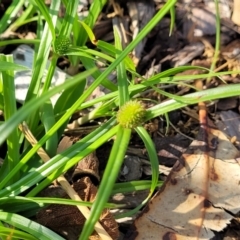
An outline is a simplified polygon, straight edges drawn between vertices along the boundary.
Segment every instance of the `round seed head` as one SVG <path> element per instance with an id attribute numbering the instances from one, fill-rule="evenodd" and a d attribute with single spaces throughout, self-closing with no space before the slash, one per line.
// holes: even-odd
<path id="1" fill-rule="evenodd" d="M 64 55 L 68 49 L 70 44 L 70 42 L 69 38 L 63 37 L 58 37 L 57 39 L 56 37 L 55 44 L 55 49 L 56 53 L 60 55 Z"/>
<path id="2" fill-rule="evenodd" d="M 138 101 L 128 101 L 127 103 L 120 108 L 117 114 L 117 120 L 118 122 L 122 127 L 132 129 L 140 125 L 144 122 L 146 113 L 146 110 L 142 104 Z"/>

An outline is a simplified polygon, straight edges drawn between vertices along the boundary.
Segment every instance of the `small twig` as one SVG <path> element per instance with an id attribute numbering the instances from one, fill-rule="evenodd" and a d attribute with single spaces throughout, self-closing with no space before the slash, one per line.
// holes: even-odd
<path id="1" fill-rule="evenodd" d="M 179 130 L 174 126 L 175 125 L 170 122 L 172 121 L 169 121 L 170 124 L 173 129 L 181 135 L 193 141 L 195 140 L 195 139 L 189 136 L 188 136 Z"/>
<path id="2" fill-rule="evenodd" d="M 74 190 L 66 179 L 63 175 L 62 175 L 57 178 L 57 180 L 64 190 L 65 190 L 69 197 L 73 200 L 79 201 L 83 201 L 79 196 L 75 190 Z M 38 143 L 36 139 L 33 135 L 25 122 L 23 122 L 23 123 L 19 125 L 19 128 L 25 136 L 26 138 L 32 146 L 36 145 Z M 109 235 L 99 222 L 98 221 L 95 225 L 95 230 L 103 240 L 112 240 L 111 236 Z M 41 146 L 37 152 L 41 159 L 45 162 L 47 162 L 50 158 L 42 147 Z M 87 207 L 78 205 L 75 207 L 77 207 L 86 219 L 88 219 L 90 215 L 90 211 Z"/>
<path id="3" fill-rule="evenodd" d="M 108 18 L 111 18 L 117 16 L 123 17 L 123 10 L 117 2 L 114 1 L 116 0 L 110 0 L 109 3 L 113 6 L 114 12 L 107 15 Z"/>

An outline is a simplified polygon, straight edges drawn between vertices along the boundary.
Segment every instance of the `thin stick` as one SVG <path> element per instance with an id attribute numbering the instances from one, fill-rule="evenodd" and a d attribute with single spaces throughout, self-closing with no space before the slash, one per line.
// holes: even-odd
<path id="1" fill-rule="evenodd" d="M 74 200 L 79 201 L 83 201 L 79 196 L 75 190 L 74 190 L 66 179 L 63 175 L 60 175 L 57 179 L 57 180 L 62 187 L 66 192 L 71 199 Z M 33 135 L 25 122 L 23 122 L 23 123 L 19 125 L 19 128 L 25 136 L 26 138 L 32 146 L 36 145 L 38 141 L 36 139 Z M 106 240 L 112 240 L 111 236 L 109 235 L 99 222 L 98 221 L 95 225 L 95 230 L 101 238 L 101 239 Z M 88 219 L 90 215 L 90 211 L 87 207 L 78 205 L 76 206 L 86 219 Z M 37 152 L 38 154 L 44 162 L 47 162 L 50 158 L 42 147 L 41 146 Z"/>

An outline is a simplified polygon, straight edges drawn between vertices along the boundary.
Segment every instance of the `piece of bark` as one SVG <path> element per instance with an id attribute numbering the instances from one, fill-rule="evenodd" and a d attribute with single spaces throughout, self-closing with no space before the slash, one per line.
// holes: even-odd
<path id="1" fill-rule="evenodd" d="M 220 110 L 229 110 L 237 107 L 238 101 L 237 97 L 230 97 L 232 98 L 228 98 L 220 99 L 217 103 L 217 109 Z"/>
<path id="2" fill-rule="evenodd" d="M 196 43 L 191 43 L 191 44 L 186 46 L 182 49 L 176 53 L 172 56 L 171 64 L 175 67 L 185 65 L 188 63 L 189 63 L 195 58 L 199 56 L 203 53 L 204 49 L 204 44 L 201 42 L 194 42 Z"/>
<path id="3" fill-rule="evenodd" d="M 239 130 L 240 126 L 240 115 L 237 113 L 231 110 L 227 110 L 229 111 L 221 111 L 220 114 L 221 121 L 217 122 L 217 126 L 229 136 L 232 138 L 235 137 L 236 139 L 236 141 L 234 143 L 234 144 L 240 151 L 240 134 Z"/>

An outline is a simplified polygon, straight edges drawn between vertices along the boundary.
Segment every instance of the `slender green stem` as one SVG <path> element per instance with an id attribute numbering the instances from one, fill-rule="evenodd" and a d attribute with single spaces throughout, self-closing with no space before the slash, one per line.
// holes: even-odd
<path id="1" fill-rule="evenodd" d="M 175 7 L 173 6 L 170 10 L 171 21 L 170 26 L 170 31 L 169 36 L 171 36 L 173 32 L 175 24 Z"/>
<path id="2" fill-rule="evenodd" d="M 40 39 L 15 39 L 13 40 L 9 40 L 1 41 L 0 43 L 0 47 L 13 44 L 38 44 L 40 43 Z"/>
<path id="3" fill-rule="evenodd" d="M 119 126 L 114 144 L 112 148 L 108 162 L 106 167 L 104 173 L 101 183 L 99 187 L 97 195 L 92 207 L 89 218 L 85 222 L 82 232 L 78 240 L 87 240 L 92 232 L 95 224 L 98 220 L 104 208 L 104 206 L 108 200 L 119 172 L 122 165 L 123 161 L 129 142 L 131 134 L 131 129 L 124 129 L 120 126 Z"/>
<path id="4" fill-rule="evenodd" d="M 11 192 L 15 192 L 12 194 L 17 195 L 40 181 L 45 177 L 49 175 L 53 172 L 57 170 L 64 165 L 66 165 L 70 158 L 76 164 L 79 159 L 79 155 L 74 159 L 75 155 L 80 154 L 85 148 L 90 154 L 92 149 L 87 149 L 91 144 L 96 141 L 103 135 L 111 129 L 115 123 L 115 119 L 110 119 L 109 121 L 95 131 L 88 135 L 70 148 L 61 153 L 57 155 L 47 162 L 34 171 L 28 173 L 24 178 L 12 185 L 1 191 L 0 192 L 0 196 L 3 196 Z M 1 181 L 0 186 L 0 190 L 8 182 L 8 178 L 10 178 L 20 169 L 21 169 L 29 158 L 26 155 L 15 168 L 10 172 L 6 178 Z M 28 155 L 35 151 L 41 146 L 40 142 L 32 148 L 27 154 Z"/>
<path id="5" fill-rule="evenodd" d="M 145 146 L 147 150 L 151 165 L 152 171 L 152 178 L 151 191 L 150 195 L 153 193 L 158 183 L 159 171 L 159 165 L 158 158 L 155 146 L 151 138 L 145 128 L 141 126 L 140 126 L 135 129 L 136 131 L 143 141 Z"/>
<path id="6" fill-rule="evenodd" d="M 58 57 L 55 53 L 53 56 L 49 67 L 47 76 L 42 89 L 42 94 L 47 91 L 48 91 L 49 87 L 50 89 L 52 79 L 54 74 L 54 70 L 55 71 L 58 58 Z"/>
<path id="7" fill-rule="evenodd" d="M 10 71 L 6 71 L 2 72 L 3 93 L 4 109 L 4 113 L 5 121 L 8 121 L 17 111 L 16 101 L 15 96 L 14 73 L 14 70 L 8 70 Z M 18 142 L 19 135 L 17 127 L 15 127 L 11 132 L 11 133 L 7 139 L 7 149 L 8 147 L 6 158 L 3 164 L 3 169 L 1 169 L 1 178 L 2 178 L 6 177 L 9 172 L 18 164 L 19 160 L 19 152 L 20 148 L 19 141 Z M 0 61 L 14 62 L 13 61 L 13 57 L 11 56 L 0 55 Z M 17 173 L 8 181 L 12 183 L 17 181 L 19 177 L 19 173 Z M 5 169 L 6 171 L 3 170 Z"/>
<path id="8" fill-rule="evenodd" d="M 12 32 L 16 31 L 17 28 L 23 24 L 27 22 L 27 20 L 25 19 L 27 19 L 34 13 L 34 9 L 33 5 L 30 4 L 27 8 L 15 22 L 11 25 L 10 26 L 6 31 L 12 31 Z M 19 3 L 21 2 L 20 0 Z M 24 4 L 24 1 L 23 2 Z"/>
<path id="9" fill-rule="evenodd" d="M 0 146 L 5 140 L 18 125 L 21 122 L 29 115 L 29 112 L 32 112 L 36 107 L 40 107 L 43 103 L 53 95 L 59 92 L 60 90 L 69 88 L 90 74 L 95 70 L 93 69 L 80 74 L 77 79 L 73 79 L 70 81 L 68 81 L 61 85 L 54 88 L 47 92 L 39 98 L 36 98 L 32 100 L 27 103 L 6 122 L 4 124 L 0 125 L 0 133 L 1 131 Z M 6 178 L 0 180 L 3 180 L 0 184 L 0 190 L 7 183 L 12 176 L 14 176 L 23 165 L 22 164 L 26 163 L 36 152 L 57 130 L 61 125 L 61 124 L 58 125 L 54 127 L 56 128 L 51 128 L 48 132 L 39 142 L 39 143 L 32 148 L 15 168 L 8 174 Z M 67 117 L 68 117 L 73 113 L 70 113 Z M 1 174 L 0 174 L 0 178 L 1 178 Z M 1 173 L 1 169 L 0 172 Z"/>
<path id="10" fill-rule="evenodd" d="M 54 240 L 52 239 L 60 240 L 64 240 L 63 238 L 49 229 L 35 222 L 17 214 L 5 212 L 1 211 L 0 217 L 0 221 L 1 220 L 15 227 L 31 234 L 41 240 Z"/>
<path id="11" fill-rule="evenodd" d="M 9 7 L 8 7 L 0 21 L 0 33 L 3 33 L 7 27 L 12 21 L 12 19 L 14 19 L 16 15 L 19 11 L 23 5 L 25 1 L 26 0 L 14 0 Z"/>
<path id="12" fill-rule="evenodd" d="M 128 84 L 126 71 L 124 61 L 121 61 L 117 67 L 117 76 L 118 82 L 119 100 L 119 106 L 123 106 L 129 99 Z M 113 29 L 114 31 L 115 45 L 116 49 L 121 51 L 122 49 L 121 33 L 119 31 L 115 25 Z M 116 54 L 116 59 L 119 55 L 120 54 Z"/>
<path id="13" fill-rule="evenodd" d="M 26 98 L 26 102 L 33 98 L 35 98 L 39 93 L 41 89 L 40 88 L 42 79 L 45 71 L 48 58 L 51 47 L 51 44 L 53 39 L 51 26 L 47 24 L 45 24 L 45 25 L 38 51 L 36 61 L 33 67 L 33 72 L 31 81 Z M 60 6 L 60 1 L 58 0 L 56 1 L 52 1 L 50 7 L 52 15 L 51 14 L 52 19 L 49 21 L 51 21 L 51 25 L 55 26 L 57 22 L 57 18 L 58 18 L 57 14 L 59 10 Z M 39 121 L 39 117 L 37 113 L 37 108 L 35 112 L 36 113 L 34 113 L 28 117 L 28 124 L 30 129 L 33 130 L 35 129 Z M 46 15 L 50 15 L 46 12 L 45 5 L 43 5 L 42 1 L 38 0 L 39 1 L 35 1 L 39 4 L 38 6 Z"/>
<path id="14" fill-rule="evenodd" d="M 53 108 L 52 104 L 50 100 L 48 100 L 41 106 L 40 111 L 41 121 L 44 127 L 46 133 L 47 132 L 52 128 L 56 122 L 55 119 Z M 46 144 L 45 149 L 49 156 L 52 157 L 56 155 L 58 143 L 58 134 L 56 131 L 46 142 Z"/>
<path id="15" fill-rule="evenodd" d="M 81 152 L 78 153 L 64 164 L 59 168 L 59 167 L 45 179 L 41 182 L 32 190 L 26 195 L 29 196 L 35 196 L 42 190 L 46 187 L 64 172 L 65 172 L 75 165 L 86 156 L 90 154 L 90 153 L 98 148 L 107 141 L 107 140 L 115 135 L 117 131 L 117 127 L 115 126 L 106 132 L 105 128 L 105 133 L 99 134 L 98 133 L 99 138 L 95 137 L 96 141 L 94 141 L 91 145 L 87 146 L 85 145 L 84 150 L 83 148 Z M 68 149 L 73 153 L 74 153 L 73 149 Z M 80 143 L 83 143 L 87 140 L 85 139 Z M 80 148 L 78 147 L 78 150 L 82 149 Z M 96 136 L 96 133 L 93 134 Z M 79 143 L 78 146 L 80 145 Z"/>

